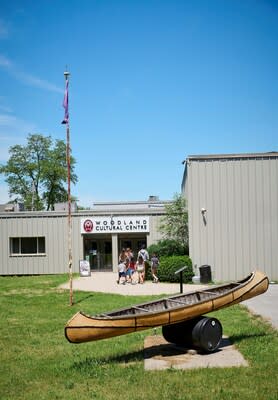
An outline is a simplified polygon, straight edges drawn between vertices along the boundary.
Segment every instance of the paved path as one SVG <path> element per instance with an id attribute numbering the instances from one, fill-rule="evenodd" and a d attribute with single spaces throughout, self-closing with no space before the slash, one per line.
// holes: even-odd
<path id="1" fill-rule="evenodd" d="M 267 292 L 263 294 L 248 300 L 242 303 L 247 306 L 252 313 L 260 315 L 271 323 L 274 328 L 278 329 L 278 284 L 270 284 Z"/>
<path id="2" fill-rule="evenodd" d="M 134 285 L 128 284 L 117 284 L 117 273 L 109 272 L 93 272 L 91 277 L 79 277 L 73 280 L 73 290 L 104 292 L 105 293 L 114 293 L 122 295 L 157 295 L 178 294 L 180 291 L 180 287 L 179 283 L 160 283 L 155 284 L 147 280 L 144 284 L 138 284 Z M 248 307 L 254 314 L 260 315 L 271 323 L 274 328 L 278 329 L 278 284 L 270 284 L 268 291 L 261 295 L 241 303 Z M 205 285 L 189 284 L 183 284 L 183 291 L 185 293 L 207 287 Z M 60 286 L 65 289 L 69 289 L 69 283 Z"/>
<path id="3" fill-rule="evenodd" d="M 149 295 L 172 294 L 180 293 L 180 283 L 166 283 L 158 282 L 157 284 L 147 281 L 143 284 L 137 284 L 135 285 L 127 283 L 125 285 L 121 284 L 117 284 L 117 280 L 118 274 L 111 272 L 93 272 L 90 277 L 79 277 L 73 280 L 73 290 L 89 291 L 93 291 L 107 293 L 112 293 L 124 295 Z M 205 285 L 183 284 L 183 293 L 206 287 Z M 69 289 L 69 285 L 68 283 L 61 286 L 62 288 Z"/>

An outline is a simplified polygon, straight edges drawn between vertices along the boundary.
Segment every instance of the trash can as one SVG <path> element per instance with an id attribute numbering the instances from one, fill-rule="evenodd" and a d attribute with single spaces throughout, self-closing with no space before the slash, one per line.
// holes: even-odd
<path id="1" fill-rule="evenodd" d="M 199 267 L 200 275 L 200 283 L 206 284 L 207 283 L 211 282 L 211 267 L 208 265 L 201 265 L 203 266 Z"/>

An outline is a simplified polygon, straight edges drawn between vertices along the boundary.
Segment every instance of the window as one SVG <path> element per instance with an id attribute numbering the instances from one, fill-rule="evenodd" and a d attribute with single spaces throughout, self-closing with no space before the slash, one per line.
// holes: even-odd
<path id="1" fill-rule="evenodd" d="M 13 255 L 36 254 L 45 254 L 45 237 L 23 237 L 21 238 L 10 238 L 10 254 Z"/>

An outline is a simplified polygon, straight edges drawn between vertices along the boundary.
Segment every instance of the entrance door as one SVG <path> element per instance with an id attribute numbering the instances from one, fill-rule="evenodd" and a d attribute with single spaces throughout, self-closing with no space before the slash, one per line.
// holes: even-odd
<path id="1" fill-rule="evenodd" d="M 119 254 L 123 247 L 124 249 L 128 248 L 132 249 L 133 253 L 135 258 L 137 258 L 138 251 L 141 249 L 142 245 L 145 245 L 146 247 L 146 237 L 139 237 L 135 238 L 124 238 L 120 239 L 119 243 L 120 245 L 119 250 Z"/>
<path id="2" fill-rule="evenodd" d="M 84 251 L 85 259 L 89 259 L 91 270 L 100 271 L 112 271 L 112 241 L 108 239 L 94 239 L 84 238 Z"/>

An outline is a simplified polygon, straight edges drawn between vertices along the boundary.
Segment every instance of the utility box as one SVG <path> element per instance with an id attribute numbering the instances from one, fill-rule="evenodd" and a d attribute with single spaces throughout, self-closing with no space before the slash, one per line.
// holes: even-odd
<path id="1" fill-rule="evenodd" d="M 199 267 L 200 275 L 200 283 L 204 283 L 205 284 L 211 282 L 212 278 L 211 273 L 211 267 L 208 265 L 201 265 L 203 266 Z"/>

